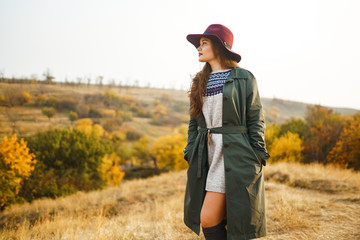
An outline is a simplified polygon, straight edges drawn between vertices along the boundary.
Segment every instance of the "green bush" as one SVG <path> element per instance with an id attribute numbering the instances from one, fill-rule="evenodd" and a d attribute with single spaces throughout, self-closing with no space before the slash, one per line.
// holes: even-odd
<path id="1" fill-rule="evenodd" d="M 69 99 L 63 99 L 56 102 L 56 109 L 60 111 L 64 110 L 68 110 L 75 111 L 76 109 L 76 105 L 77 105 L 79 101 L 77 99 L 71 98 L 67 98 Z"/>
<path id="2" fill-rule="evenodd" d="M 69 118 L 71 122 L 72 122 L 78 119 L 78 114 L 76 112 L 70 111 L 69 114 Z"/>
<path id="3" fill-rule="evenodd" d="M 136 130 L 128 130 L 126 134 L 126 139 L 130 141 L 135 141 L 140 139 L 140 138 L 144 135 L 141 133 Z"/>
<path id="4" fill-rule="evenodd" d="M 104 100 L 104 105 L 107 106 L 120 106 L 121 104 L 121 99 L 119 95 L 115 92 L 109 89 L 105 91 L 103 96 Z"/>
<path id="5" fill-rule="evenodd" d="M 76 108 L 75 112 L 77 113 L 79 118 L 85 118 L 89 117 L 90 108 L 87 104 L 83 104 L 81 103 L 77 105 Z"/>
<path id="6" fill-rule="evenodd" d="M 106 183 L 102 181 L 101 173 L 98 170 L 102 163 L 102 159 L 106 153 L 111 152 L 111 142 L 106 142 L 96 135 L 87 135 L 82 131 L 67 129 L 56 129 L 36 134 L 35 136 L 28 139 L 28 144 L 31 152 L 37 156 L 37 161 L 34 172 L 25 183 L 21 193 L 27 200 L 42 197 L 55 197 L 72 193 L 78 190 L 82 190 L 87 191 L 104 187 Z"/>
<path id="7" fill-rule="evenodd" d="M 50 107 L 56 107 L 57 103 L 58 103 L 58 99 L 56 97 L 52 96 L 51 96 L 47 98 L 45 104 L 45 106 Z"/>
<path id="8" fill-rule="evenodd" d="M 101 118 L 102 116 L 100 109 L 99 109 L 95 107 L 90 107 L 89 114 L 88 112 L 88 117 L 93 118 Z"/>
<path id="9" fill-rule="evenodd" d="M 111 132 L 112 132 L 119 128 L 118 127 L 122 125 L 123 122 L 122 119 L 116 118 L 115 119 L 111 119 L 107 120 L 103 123 L 103 126 L 106 131 Z"/>
<path id="10" fill-rule="evenodd" d="M 125 122 L 127 121 L 131 121 L 132 119 L 132 112 L 118 110 L 116 113 L 116 117 L 120 119 Z"/>
<path id="11" fill-rule="evenodd" d="M 299 137 L 303 139 L 305 135 L 309 135 L 310 130 L 305 121 L 299 118 L 292 118 L 288 120 L 280 126 L 280 136 L 284 135 L 288 132 L 296 133 L 300 136 Z"/>
<path id="12" fill-rule="evenodd" d="M 55 115 L 56 111 L 53 107 L 43 107 L 42 109 L 42 113 L 48 117 L 49 119 Z"/>

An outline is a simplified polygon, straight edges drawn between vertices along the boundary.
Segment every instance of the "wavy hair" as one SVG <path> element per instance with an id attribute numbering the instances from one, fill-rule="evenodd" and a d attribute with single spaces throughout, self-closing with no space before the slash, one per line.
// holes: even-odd
<path id="1" fill-rule="evenodd" d="M 187 94 L 189 95 L 191 108 L 190 109 L 190 115 L 191 117 L 195 116 L 199 116 L 202 112 L 203 98 L 206 93 L 206 89 L 208 80 L 212 71 L 211 65 L 207 61 L 202 70 L 196 74 L 192 80 L 192 84 L 190 89 Z M 239 67 L 237 62 L 231 58 L 230 54 L 226 51 L 223 45 L 218 41 L 214 41 L 210 39 L 212 43 L 212 46 L 215 56 L 219 58 L 219 61 L 223 69 L 230 69 L 234 68 Z"/>

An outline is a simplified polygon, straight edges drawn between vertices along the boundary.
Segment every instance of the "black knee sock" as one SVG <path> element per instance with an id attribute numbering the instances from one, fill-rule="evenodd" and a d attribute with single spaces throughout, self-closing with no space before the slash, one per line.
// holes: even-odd
<path id="1" fill-rule="evenodd" d="M 225 228 L 225 221 L 222 221 L 222 222 L 215 226 L 206 228 L 203 227 L 202 229 L 206 240 L 226 240 L 227 236 L 227 231 Z"/>

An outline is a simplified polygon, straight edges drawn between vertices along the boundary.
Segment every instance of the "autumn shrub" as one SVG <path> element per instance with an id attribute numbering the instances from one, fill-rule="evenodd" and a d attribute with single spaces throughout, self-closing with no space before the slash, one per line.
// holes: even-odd
<path id="1" fill-rule="evenodd" d="M 179 117 L 172 115 L 174 114 L 168 115 L 169 108 L 164 105 L 159 101 L 161 100 L 155 100 L 155 103 L 156 105 L 153 110 L 153 116 L 150 122 L 151 124 L 158 125 L 170 125 L 174 127 L 180 125 L 182 121 L 181 120 Z"/>
<path id="2" fill-rule="evenodd" d="M 305 135 L 306 136 L 308 136 L 310 134 L 310 130 L 308 126 L 305 122 L 305 121 L 299 118 L 292 118 L 288 120 L 280 126 L 280 130 L 279 135 L 283 135 L 287 133 L 288 132 L 296 133 L 300 136 L 299 137 L 303 139 Z"/>
<path id="3" fill-rule="evenodd" d="M 280 133 L 280 128 L 278 124 L 272 123 L 266 125 L 265 138 L 267 148 L 270 152 L 273 142 L 279 137 Z"/>
<path id="4" fill-rule="evenodd" d="M 302 142 L 302 141 L 297 133 L 287 132 L 287 133 L 274 140 L 271 147 L 270 152 L 270 157 L 271 155 L 270 161 L 273 162 L 283 161 L 296 162 L 294 161 L 300 162 L 302 161 L 302 157 L 301 153 L 303 149 Z"/>
<path id="5" fill-rule="evenodd" d="M 22 201 L 18 194 L 22 185 L 23 181 L 29 177 L 34 168 L 36 162 L 34 153 L 29 153 L 29 149 L 27 146 L 27 142 L 22 138 L 18 141 L 16 134 L 15 134 L 9 139 L 5 136 L 0 142 L 0 209 L 2 210 L 7 206 L 16 202 Z"/>
<path id="6" fill-rule="evenodd" d="M 6 106 L 7 104 L 5 96 L 2 94 L 0 94 L 0 106 Z"/>
<path id="7" fill-rule="evenodd" d="M 135 116 L 140 117 L 146 118 L 150 118 L 152 117 L 152 113 L 151 112 L 147 107 L 148 106 L 144 106 L 144 104 L 139 104 L 135 106 L 137 107 L 135 108 L 134 108 L 132 112 L 133 112 Z"/>
<path id="8" fill-rule="evenodd" d="M 43 107 L 42 109 L 42 113 L 47 116 L 49 120 L 54 116 L 56 112 L 55 108 L 51 107 Z"/>
<path id="9" fill-rule="evenodd" d="M 119 144 L 115 146 L 114 145 L 114 150 L 118 156 L 119 156 L 121 160 L 121 164 L 126 164 L 130 163 L 131 165 L 131 160 L 133 156 L 132 154 L 133 154 L 131 145 L 127 143 L 121 143 L 123 144 Z"/>
<path id="10" fill-rule="evenodd" d="M 124 170 L 126 174 L 125 173 L 124 179 L 128 180 L 137 179 L 147 178 L 151 177 L 155 175 L 158 175 L 162 173 L 168 172 L 168 170 L 164 169 L 161 170 L 157 168 L 153 167 L 146 167 L 136 166 Z"/>
<path id="11" fill-rule="evenodd" d="M 17 87 L 9 86 L 5 86 L 0 89 L 1 95 L 2 97 L 0 98 L 1 100 L 1 105 L 7 107 L 13 107 L 18 105 L 22 105 L 22 93 Z"/>
<path id="12" fill-rule="evenodd" d="M 110 139 L 114 142 L 122 143 L 126 138 L 126 134 L 121 131 L 115 131 L 110 134 Z"/>
<path id="13" fill-rule="evenodd" d="M 122 168 L 119 164 L 121 160 L 119 156 L 114 152 L 110 154 L 106 154 L 102 159 L 102 163 L 99 168 L 99 170 L 101 174 L 102 180 L 106 182 L 109 185 L 115 186 L 120 184 L 122 180 L 124 177 L 125 173 Z"/>
<path id="14" fill-rule="evenodd" d="M 101 112 L 99 108 L 95 106 L 91 106 L 88 113 L 88 117 L 93 118 L 101 118 L 102 116 Z"/>
<path id="15" fill-rule="evenodd" d="M 23 92 L 22 93 L 20 99 L 20 104 L 22 105 L 26 104 L 30 104 L 32 100 L 33 97 L 29 92 L 25 91 Z"/>
<path id="16" fill-rule="evenodd" d="M 61 111 L 63 110 L 67 110 L 76 111 L 76 107 L 79 102 L 80 101 L 74 98 L 65 98 L 67 99 L 62 99 L 57 101 L 55 106 L 57 110 Z"/>
<path id="17" fill-rule="evenodd" d="M 151 163 L 152 158 L 150 150 L 150 146 L 151 140 L 149 136 L 142 136 L 138 141 L 134 143 L 132 150 L 132 155 L 137 158 L 137 163 L 138 161 L 139 165 L 147 165 L 150 161 Z M 154 162 L 155 168 L 156 166 L 156 162 Z"/>
<path id="18" fill-rule="evenodd" d="M 38 94 L 35 99 L 35 104 L 38 106 L 43 106 L 45 105 L 48 98 L 45 94 Z"/>
<path id="19" fill-rule="evenodd" d="M 309 136 L 305 136 L 304 141 L 304 155 L 306 156 L 306 160 L 310 162 L 319 162 L 327 165 L 327 156 L 331 150 L 335 145 L 342 130 L 343 124 L 343 118 L 340 114 L 334 113 L 331 109 L 318 105 L 313 106 L 309 107 L 306 113 L 305 120 L 310 130 Z"/>
<path id="20" fill-rule="evenodd" d="M 140 139 L 140 138 L 144 135 L 137 130 L 133 129 L 128 129 L 126 133 L 126 139 L 130 141 L 135 141 Z"/>
<path id="21" fill-rule="evenodd" d="M 124 122 L 131 121 L 133 116 L 132 117 L 132 112 L 120 110 L 116 111 L 116 117 L 120 119 Z"/>
<path id="22" fill-rule="evenodd" d="M 104 100 L 104 98 L 102 94 L 86 94 L 84 97 L 84 99 L 85 103 L 90 104 L 96 104 L 100 102 L 103 102 Z"/>
<path id="23" fill-rule="evenodd" d="M 136 105 L 136 98 L 132 95 L 125 95 L 120 97 L 121 103 L 122 104 L 128 106 L 130 106 L 131 107 Z"/>
<path id="24" fill-rule="evenodd" d="M 158 103 L 160 104 L 157 104 L 153 110 L 153 114 L 154 118 L 159 118 L 167 115 L 168 113 L 166 106 L 162 105 L 164 104 Z"/>
<path id="25" fill-rule="evenodd" d="M 173 136 L 165 136 L 155 139 L 150 151 L 156 161 L 157 165 L 159 169 L 178 170 L 187 168 L 187 163 L 184 159 L 183 154 L 183 150 L 185 147 L 187 142 L 186 137 L 182 134 L 178 134 Z"/>
<path id="26" fill-rule="evenodd" d="M 182 124 L 177 130 L 178 133 L 183 135 L 183 136 L 187 138 L 188 130 L 188 128 L 187 124 Z"/>
<path id="27" fill-rule="evenodd" d="M 78 114 L 76 112 L 70 111 L 69 114 L 69 120 L 72 122 L 76 121 L 78 118 Z"/>
<path id="28" fill-rule="evenodd" d="M 86 104 L 80 103 L 76 106 L 75 112 L 78 114 L 79 118 L 84 118 L 89 117 L 90 108 L 91 107 Z"/>
<path id="29" fill-rule="evenodd" d="M 117 114 L 117 112 L 115 110 L 111 109 L 99 109 L 99 114 L 100 112 L 101 117 L 106 118 L 114 118 Z"/>
<path id="30" fill-rule="evenodd" d="M 30 149 L 37 157 L 37 161 L 34 173 L 25 182 L 23 191 L 21 193 L 25 198 L 29 200 L 41 197 L 55 197 L 72 193 L 78 190 L 82 190 L 87 191 L 104 187 L 106 183 L 103 179 L 103 174 L 100 170 L 105 154 L 111 152 L 111 144 L 104 139 L 100 138 L 98 134 L 91 134 L 89 135 L 82 131 L 67 128 L 65 129 L 55 129 L 39 133 L 28 139 L 28 145 Z"/>
<path id="31" fill-rule="evenodd" d="M 120 95 L 119 95 L 115 92 L 109 89 L 105 91 L 103 96 L 104 100 L 104 105 L 107 106 L 120 106 L 121 104 L 121 102 Z"/>
<path id="32" fill-rule="evenodd" d="M 360 170 L 360 112 L 359 112 L 353 116 L 348 120 L 344 123 L 344 127 L 335 145 L 327 156 L 328 162 L 345 168 L 351 168 L 356 170 Z"/>
<path id="33" fill-rule="evenodd" d="M 44 105 L 48 107 L 53 107 L 55 108 L 58 103 L 59 100 L 54 96 L 51 96 L 47 98 L 45 103 Z"/>
<path id="34" fill-rule="evenodd" d="M 75 128 L 76 130 L 84 132 L 88 136 L 95 136 L 99 138 L 103 137 L 106 133 L 104 129 L 101 125 L 97 124 L 94 124 L 92 120 L 90 119 L 85 118 L 83 119 L 79 119 L 75 124 Z"/>
<path id="35" fill-rule="evenodd" d="M 119 127 L 120 126 L 121 126 L 123 122 L 122 119 L 116 118 L 112 118 L 110 119 L 106 119 L 102 124 L 105 130 L 109 132 L 111 132 L 116 131 Z"/>

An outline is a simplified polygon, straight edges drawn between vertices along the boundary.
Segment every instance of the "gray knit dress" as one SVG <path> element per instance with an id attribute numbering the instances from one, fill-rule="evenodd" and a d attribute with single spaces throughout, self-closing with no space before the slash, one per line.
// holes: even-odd
<path id="1" fill-rule="evenodd" d="M 232 69 L 223 70 L 213 71 L 210 76 L 208 81 L 206 93 L 203 103 L 202 111 L 204 115 L 207 127 L 209 128 L 222 127 L 222 118 L 223 96 L 223 85 L 230 75 Z M 214 192 L 225 193 L 225 175 L 224 168 L 223 145 L 223 141 L 222 134 L 210 134 L 210 141 L 208 144 L 208 157 L 209 169 L 206 184 L 206 191 L 210 191 Z"/>

